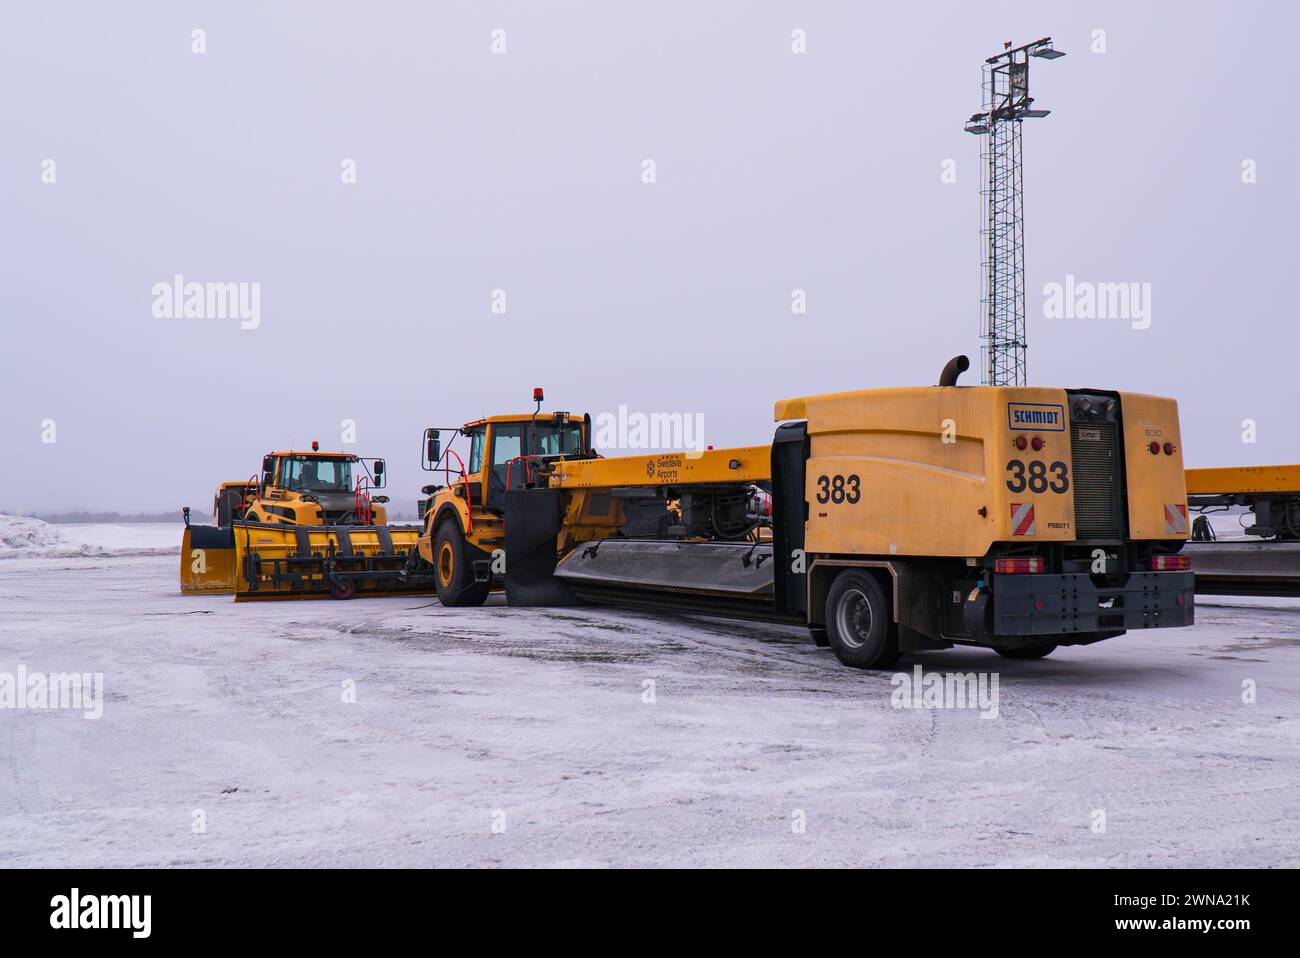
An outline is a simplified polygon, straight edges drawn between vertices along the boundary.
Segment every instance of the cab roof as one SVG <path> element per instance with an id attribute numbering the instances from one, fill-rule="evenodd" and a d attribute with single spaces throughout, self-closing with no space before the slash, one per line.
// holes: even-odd
<path id="1" fill-rule="evenodd" d="M 530 412 L 518 414 L 501 414 L 478 419 L 465 423 L 463 428 L 467 429 L 488 423 L 507 423 L 528 422 L 534 419 L 541 423 L 554 422 L 556 412 L 540 412 L 536 414 Z M 569 411 L 564 411 L 569 423 L 580 424 L 583 420 L 583 416 Z"/>
<path id="2" fill-rule="evenodd" d="M 274 451 L 266 455 L 281 457 L 300 457 L 320 459 L 342 459 L 356 462 L 358 458 L 355 454 L 336 452 L 304 451 Z"/>

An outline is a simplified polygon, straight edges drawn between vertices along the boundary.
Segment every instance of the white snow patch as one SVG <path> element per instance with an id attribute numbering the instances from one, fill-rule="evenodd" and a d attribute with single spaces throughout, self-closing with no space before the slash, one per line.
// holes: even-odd
<path id="1" fill-rule="evenodd" d="M 597 608 L 513 609 L 494 596 L 481 608 L 443 608 L 431 596 L 235 604 L 229 596 L 179 595 L 174 555 L 15 560 L 0 564 L 0 672 L 102 672 L 106 708 L 98 722 L 64 711 L 0 711 L 0 867 L 430 867 L 434 866 L 643 867 L 1297 867 L 1300 797 L 1300 610 L 1269 599 L 1267 608 L 1201 604 L 1192 628 L 1143 630 L 1027 663 L 968 648 L 904 656 L 897 671 L 999 673 L 1000 717 L 986 722 L 972 709 L 894 709 L 890 673 L 846 670 L 798 628 Z M 73 543 L 136 549 L 179 542 L 180 524 L 54 528 Z M 205 813 L 206 832 L 192 831 L 193 810 Z"/>
<path id="2" fill-rule="evenodd" d="M 41 520 L 33 518 L 0 514 L 0 556 L 7 556 L 12 553 L 38 553 L 63 546 L 63 540 L 55 527 Z"/>
<path id="3" fill-rule="evenodd" d="M 165 555 L 178 552 L 181 534 L 177 527 L 168 523 L 108 524 L 74 524 L 59 526 L 35 518 L 0 514 L 0 560 L 90 557 L 119 557 Z"/>

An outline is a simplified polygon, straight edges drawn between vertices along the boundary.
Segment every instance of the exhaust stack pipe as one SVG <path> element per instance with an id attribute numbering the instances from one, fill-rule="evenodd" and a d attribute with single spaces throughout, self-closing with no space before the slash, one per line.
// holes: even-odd
<path id="1" fill-rule="evenodd" d="M 949 387 L 956 386 L 959 375 L 968 370 L 970 365 L 968 357 L 964 355 L 958 355 L 949 361 L 942 371 L 938 385 L 942 387 Z"/>

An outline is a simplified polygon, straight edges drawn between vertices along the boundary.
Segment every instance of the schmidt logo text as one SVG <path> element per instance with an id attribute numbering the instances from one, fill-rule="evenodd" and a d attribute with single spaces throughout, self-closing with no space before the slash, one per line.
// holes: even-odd
<path id="1" fill-rule="evenodd" d="M 1038 403 L 1008 403 L 1008 425 L 1011 430 L 1052 431 L 1065 431 L 1064 407 L 1060 404 Z"/>

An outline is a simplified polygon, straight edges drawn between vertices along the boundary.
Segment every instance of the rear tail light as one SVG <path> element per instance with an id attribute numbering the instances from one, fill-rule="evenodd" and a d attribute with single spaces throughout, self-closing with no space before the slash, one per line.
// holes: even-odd
<path id="1" fill-rule="evenodd" d="M 1151 557 L 1151 569 L 1158 571 L 1190 571 L 1191 567 L 1190 556 L 1182 555 L 1156 555 Z"/>
<path id="2" fill-rule="evenodd" d="M 1166 442 L 1163 446 L 1163 450 L 1166 455 L 1172 455 L 1175 450 L 1175 446 L 1170 442 Z"/>
<path id="3" fill-rule="evenodd" d="M 999 574 L 1027 574 L 1040 573 L 1044 571 L 1044 561 L 1042 557 L 1020 557 L 1016 558 L 1000 558 L 995 560 L 995 572 Z"/>
<path id="4" fill-rule="evenodd" d="M 1161 450 L 1161 446 L 1159 442 L 1153 441 L 1149 445 L 1149 450 L 1152 455 L 1158 455 Z"/>

